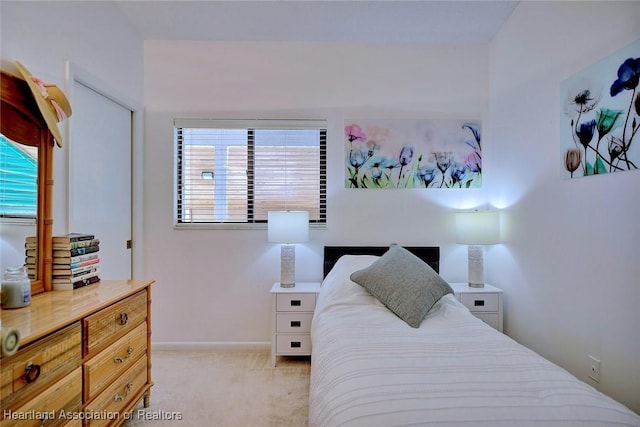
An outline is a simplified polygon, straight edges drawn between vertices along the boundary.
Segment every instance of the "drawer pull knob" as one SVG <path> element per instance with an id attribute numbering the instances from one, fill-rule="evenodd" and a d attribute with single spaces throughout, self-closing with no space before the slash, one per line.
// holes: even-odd
<path id="1" fill-rule="evenodd" d="M 133 385 L 132 383 L 128 383 L 125 388 L 125 391 L 124 395 L 117 394 L 114 396 L 114 400 L 117 401 L 121 401 L 127 398 L 130 393 L 131 389 L 132 389 Z"/>
<path id="2" fill-rule="evenodd" d="M 290 343 L 291 348 L 301 348 L 301 342 L 294 341 Z"/>
<path id="3" fill-rule="evenodd" d="M 474 300 L 474 306 L 483 306 L 485 305 L 485 301 L 483 300 Z"/>
<path id="4" fill-rule="evenodd" d="M 128 316 L 126 312 L 122 312 L 121 314 L 120 312 L 119 321 L 120 325 L 126 325 L 128 321 Z"/>
<path id="5" fill-rule="evenodd" d="M 32 383 L 36 381 L 39 377 L 41 372 L 41 369 L 40 365 L 32 363 L 33 362 L 28 362 L 26 367 L 25 368 L 25 372 L 24 377 L 26 382 L 28 383 Z"/>
<path id="6" fill-rule="evenodd" d="M 291 300 L 290 302 L 291 306 L 301 306 L 301 300 Z"/>
<path id="7" fill-rule="evenodd" d="M 301 321 L 291 321 L 290 323 L 290 327 L 294 328 L 294 327 L 298 328 L 301 327 Z"/>
<path id="8" fill-rule="evenodd" d="M 133 352 L 133 349 L 130 345 L 127 349 L 126 355 L 123 357 L 116 356 L 114 359 L 114 363 L 122 363 L 129 359 Z"/>

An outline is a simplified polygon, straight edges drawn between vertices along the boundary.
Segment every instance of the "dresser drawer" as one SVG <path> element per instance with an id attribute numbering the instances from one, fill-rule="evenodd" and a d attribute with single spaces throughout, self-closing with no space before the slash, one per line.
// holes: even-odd
<path id="1" fill-rule="evenodd" d="M 147 323 L 143 322 L 132 331 L 104 350 L 84 364 L 84 370 L 86 386 L 89 394 L 88 399 L 93 399 L 104 386 L 120 375 L 147 351 Z"/>
<path id="2" fill-rule="evenodd" d="M 86 338 L 84 352 L 85 356 L 93 351 L 98 349 L 120 334 L 130 330 L 146 319 L 147 313 L 147 290 L 140 292 L 125 299 L 84 319 L 83 321 L 84 331 Z"/>
<path id="3" fill-rule="evenodd" d="M 282 293 L 276 295 L 276 311 L 281 312 L 281 311 L 292 312 L 311 312 L 315 310 L 316 294 L 314 293 Z"/>
<path id="4" fill-rule="evenodd" d="M 309 334 L 284 334 L 276 336 L 276 353 L 280 354 L 295 355 L 311 355 L 311 342 Z"/>
<path id="5" fill-rule="evenodd" d="M 498 295 L 494 293 L 462 293 L 460 300 L 470 311 L 475 312 L 498 312 Z"/>
<path id="6" fill-rule="evenodd" d="M 9 408 L 13 403 L 35 392 L 39 392 L 76 368 L 80 366 L 82 357 L 81 352 L 81 333 L 80 322 L 75 323 L 21 349 L 11 357 L 3 357 L 1 363 L 1 396 L 3 409 Z"/>
<path id="7" fill-rule="evenodd" d="M 309 333 L 311 329 L 311 323 L 313 315 L 312 313 L 278 313 L 276 316 L 276 333 Z"/>
<path id="8" fill-rule="evenodd" d="M 120 377 L 106 389 L 94 400 L 90 404 L 86 406 L 85 411 L 90 412 L 96 412 L 113 413 L 122 411 L 133 403 L 133 399 L 139 396 L 147 381 L 147 357 L 143 356 L 138 360 Z M 102 420 L 99 419 L 95 420 L 88 420 L 86 426 L 97 426 L 108 425 L 111 421 L 107 419 Z"/>
<path id="9" fill-rule="evenodd" d="M 18 426 L 22 427 L 55 426 L 61 426 L 65 424 L 72 418 L 77 415 L 82 408 L 82 377 L 80 367 L 42 392 L 36 395 L 24 405 L 12 411 L 3 410 L 3 414 L 4 418 L 2 422 L 2 427 Z"/>

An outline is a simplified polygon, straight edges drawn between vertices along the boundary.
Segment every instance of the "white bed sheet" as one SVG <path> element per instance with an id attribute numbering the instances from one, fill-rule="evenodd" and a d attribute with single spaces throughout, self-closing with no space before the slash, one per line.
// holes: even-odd
<path id="1" fill-rule="evenodd" d="M 417 425 L 440 426 L 640 426 L 640 417 L 622 405 L 476 318 L 451 295 L 444 296 L 431 310 L 419 328 L 412 328 L 392 313 L 360 286 L 348 279 L 351 272 L 369 265 L 377 257 L 347 255 L 340 259 L 324 281 L 312 322 L 312 362 L 309 407 L 309 423 L 310 427 L 345 426 L 398 426 Z"/>

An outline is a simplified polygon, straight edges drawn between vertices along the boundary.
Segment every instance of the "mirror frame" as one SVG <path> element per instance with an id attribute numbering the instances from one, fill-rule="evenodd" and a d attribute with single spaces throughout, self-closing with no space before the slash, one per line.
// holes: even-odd
<path id="1" fill-rule="evenodd" d="M 21 78 L 2 71 L 0 79 L 0 96 L 1 100 L 0 111 L 0 131 L 4 136 L 13 141 L 23 144 L 38 147 L 37 209 L 36 222 L 37 247 L 38 251 L 37 264 L 37 278 L 31 281 L 31 287 L 32 295 L 52 290 L 52 232 L 53 220 L 52 215 L 53 181 L 53 156 L 54 140 L 26 82 Z"/>

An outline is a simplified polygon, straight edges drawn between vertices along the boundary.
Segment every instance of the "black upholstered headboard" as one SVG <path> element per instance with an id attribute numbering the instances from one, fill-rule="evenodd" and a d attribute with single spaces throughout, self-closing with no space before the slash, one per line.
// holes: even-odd
<path id="1" fill-rule="evenodd" d="M 389 246 L 324 246 L 323 278 L 327 275 L 337 261 L 341 256 L 349 254 L 354 255 L 371 255 L 382 256 L 389 248 Z M 420 247 L 402 246 L 427 263 L 437 272 L 439 272 L 439 268 L 440 248 L 431 246 L 427 247 Z"/>

